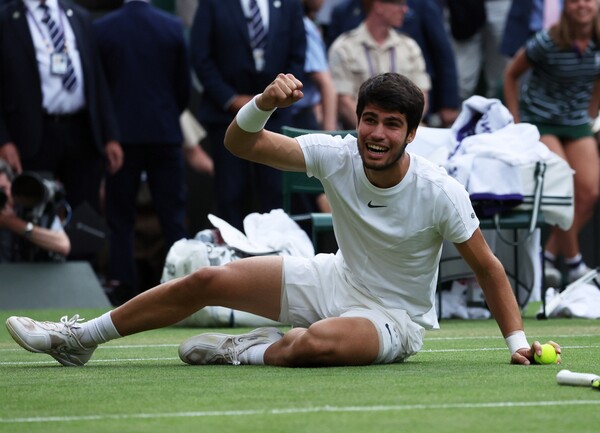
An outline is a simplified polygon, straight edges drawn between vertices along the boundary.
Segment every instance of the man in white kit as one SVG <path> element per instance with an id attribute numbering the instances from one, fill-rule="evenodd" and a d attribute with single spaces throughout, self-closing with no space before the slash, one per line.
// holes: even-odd
<path id="1" fill-rule="evenodd" d="M 261 93 L 241 109 L 227 131 L 224 146 L 239 157 L 283 170 L 307 172 L 321 181 L 331 204 L 335 234 L 340 248 L 337 254 L 320 254 L 311 259 L 275 256 L 251 257 L 216 267 L 205 267 L 185 277 L 169 281 L 139 295 L 123 305 L 85 323 L 77 315 L 70 319 L 63 317 L 60 322 L 40 322 L 24 317 L 10 317 L 6 325 L 12 337 L 27 350 L 49 354 L 64 365 L 85 365 L 98 345 L 118 337 L 175 324 L 204 306 L 217 305 L 248 312 L 294 325 L 285 335 L 278 328 L 260 328 L 243 335 L 200 334 L 180 344 L 179 357 L 188 364 L 262 364 L 299 367 L 306 366 L 360 365 L 401 362 L 421 349 L 425 329 L 439 328 L 433 303 L 443 238 L 452 241 L 474 272 L 509 348 L 513 364 L 533 364 L 533 352 L 542 353 L 537 341 L 530 346 L 524 334 L 520 312 L 502 266 L 486 244 L 466 190 L 441 169 L 421 157 L 404 152 L 407 144 L 413 139 L 422 115 L 424 100 L 422 91 L 404 76 L 390 72 L 368 79 L 359 90 L 357 109 L 358 138 L 312 134 L 294 139 L 262 129 L 274 109 L 288 106 L 302 98 L 302 83 L 290 74 L 281 74 Z"/>

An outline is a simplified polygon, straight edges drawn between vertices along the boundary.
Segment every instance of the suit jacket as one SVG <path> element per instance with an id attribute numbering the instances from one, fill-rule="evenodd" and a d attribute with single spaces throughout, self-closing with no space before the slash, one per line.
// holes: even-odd
<path id="1" fill-rule="evenodd" d="M 458 85 L 458 76 L 453 49 L 444 26 L 443 10 L 437 0 L 408 0 L 409 10 L 405 17 L 404 22 L 400 30 L 414 39 L 421 48 L 432 83 L 432 88 L 430 92 L 430 111 L 435 112 L 442 108 L 459 108 L 460 104 Z"/>
<path id="2" fill-rule="evenodd" d="M 302 80 L 305 56 L 306 42 L 301 2 L 294 0 L 269 0 L 269 24 L 267 46 L 265 54 L 265 65 L 263 71 L 256 71 L 249 36 L 246 18 L 239 0 L 200 0 L 191 31 L 190 40 L 192 64 L 197 75 L 204 88 L 204 92 L 199 113 L 199 121 L 206 123 L 229 123 L 233 116 L 227 111 L 227 107 L 235 95 L 242 94 L 254 95 L 263 91 L 280 72 L 293 74 Z M 289 110 L 276 110 L 272 117 L 273 123 L 280 123 L 281 116 L 289 116 Z"/>
<path id="3" fill-rule="evenodd" d="M 534 0 L 513 0 L 509 12 L 506 22 L 506 26 L 501 43 L 500 52 L 509 57 L 514 56 L 517 52 L 533 34 L 530 28 L 530 20 L 534 5 Z"/>
<path id="4" fill-rule="evenodd" d="M 460 100 L 458 92 L 458 79 L 454 53 L 444 26 L 443 11 L 437 0 L 408 0 L 409 11 L 400 30 L 415 40 L 421 48 L 432 83 L 432 89 L 430 93 L 430 111 L 434 112 L 441 108 L 459 108 Z M 346 0 L 335 7 L 332 11 L 330 24 L 328 30 L 329 44 L 342 33 L 357 27 L 364 19 L 366 15 L 361 0 Z"/>
<path id="5" fill-rule="evenodd" d="M 14 1 L 0 8 L 0 145 L 11 141 L 15 143 L 23 159 L 35 155 L 41 144 L 43 133 L 43 114 L 41 84 L 33 42 L 27 22 L 25 5 L 20 1 Z M 84 78 L 86 105 L 95 146 L 99 152 L 103 152 L 105 143 L 112 138 L 118 140 L 118 131 L 100 62 L 93 37 L 89 14 L 83 8 L 60 1 L 60 7 L 64 10 L 75 35 L 81 58 Z"/>
<path id="6" fill-rule="evenodd" d="M 94 22 L 94 29 L 109 88 L 111 93 L 123 144 L 136 143 L 171 143 L 180 145 L 183 140 L 179 120 L 180 115 L 189 102 L 190 92 L 190 64 L 181 20 L 143 1 L 131 1 Z"/>

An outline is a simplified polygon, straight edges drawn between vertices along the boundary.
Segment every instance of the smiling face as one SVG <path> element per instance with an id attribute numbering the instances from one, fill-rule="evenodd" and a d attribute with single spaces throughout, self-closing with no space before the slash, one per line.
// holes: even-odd
<path id="1" fill-rule="evenodd" d="M 572 23 L 581 26 L 588 25 L 594 21 L 598 13 L 599 9 L 598 0 L 565 0 L 564 5 L 564 13 Z"/>
<path id="2" fill-rule="evenodd" d="M 380 14 L 386 23 L 391 27 L 398 28 L 402 26 L 404 22 L 405 15 L 408 9 L 406 0 L 376 0 L 373 5 L 376 9 L 376 13 Z"/>
<path id="3" fill-rule="evenodd" d="M 356 112 L 358 121 L 358 149 L 362 159 L 366 175 L 373 185 L 383 188 L 392 186 L 400 182 L 408 168 L 409 160 L 406 156 L 405 151 L 406 146 L 414 137 L 422 116 L 424 104 L 424 97 L 422 91 L 411 81 L 405 76 L 395 73 L 383 73 L 370 78 L 362 84 L 358 95 Z"/>
<path id="4" fill-rule="evenodd" d="M 414 137 L 416 130 L 409 131 L 406 116 L 400 112 L 384 110 L 372 104 L 366 104 L 358 123 L 357 131 L 358 135 L 358 148 L 367 177 L 376 187 L 389 187 L 398 183 L 406 172 L 408 161 L 405 157 L 405 150 L 407 145 Z"/>

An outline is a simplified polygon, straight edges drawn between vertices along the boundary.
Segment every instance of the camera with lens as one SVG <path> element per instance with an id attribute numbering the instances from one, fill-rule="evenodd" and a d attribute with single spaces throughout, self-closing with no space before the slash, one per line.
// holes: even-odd
<path id="1" fill-rule="evenodd" d="M 61 183 L 47 178 L 36 172 L 23 172 L 13 180 L 11 190 L 15 213 L 20 218 L 46 228 L 51 228 L 54 221 L 61 211 L 65 211 L 68 215 L 70 209 L 66 199 L 65 191 Z M 13 254 L 15 261 L 63 261 L 63 257 L 35 245 L 25 239 L 18 237 L 14 245 Z"/>
<path id="2" fill-rule="evenodd" d="M 17 215 L 21 218 L 36 224 L 49 227 L 61 205 L 65 204 L 65 193 L 64 189 L 60 183 L 56 181 L 48 179 L 35 172 L 24 172 L 13 179 L 11 191 Z"/>

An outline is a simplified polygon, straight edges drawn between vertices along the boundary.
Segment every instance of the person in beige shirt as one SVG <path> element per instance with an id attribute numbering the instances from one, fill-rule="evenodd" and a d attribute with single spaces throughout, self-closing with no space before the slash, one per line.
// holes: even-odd
<path id="1" fill-rule="evenodd" d="M 356 28 L 340 35 L 332 44 L 328 53 L 330 68 L 338 96 L 338 113 L 343 128 L 352 129 L 356 127 L 356 95 L 361 84 L 369 78 L 380 73 L 395 72 L 404 75 L 416 84 L 426 95 L 432 86 L 421 49 L 413 39 L 394 29 L 402 25 L 407 8 L 405 0 L 374 0 L 366 3 L 367 15 L 364 21 Z M 425 110 L 427 112 L 427 100 Z"/>

